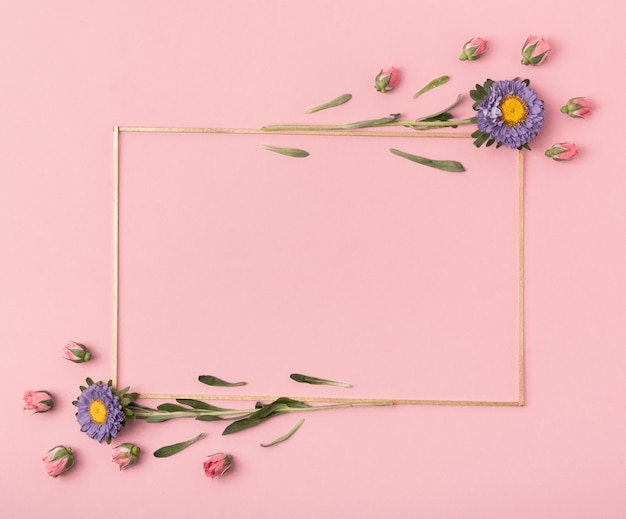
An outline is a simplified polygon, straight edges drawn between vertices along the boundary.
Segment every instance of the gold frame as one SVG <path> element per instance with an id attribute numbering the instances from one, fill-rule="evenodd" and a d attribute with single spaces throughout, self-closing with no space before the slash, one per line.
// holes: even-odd
<path id="1" fill-rule="evenodd" d="M 511 407 L 523 407 L 525 395 L 524 332 L 524 172 L 523 153 L 520 149 L 518 153 L 518 397 L 517 401 L 433 400 L 340 398 L 326 397 L 291 397 L 299 400 L 309 402 L 348 403 L 391 403 L 398 405 L 490 406 Z M 112 350 L 112 381 L 115 388 L 118 384 L 118 370 L 119 366 L 118 349 L 119 296 L 119 184 L 120 166 L 119 162 L 120 134 L 125 132 L 162 133 L 201 133 L 224 134 L 268 134 L 260 129 L 156 127 L 122 127 L 116 126 L 113 130 L 113 296 Z M 434 132 L 412 132 L 358 131 L 294 130 L 271 132 L 280 135 L 315 135 L 377 137 L 434 138 L 472 138 L 470 133 Z M 147 393 L 140 394 L 138 398 L 151 399 L 189 398 L 205 400 L 272 401 L 279 396 L 257 395 L 228 395 Z"/>

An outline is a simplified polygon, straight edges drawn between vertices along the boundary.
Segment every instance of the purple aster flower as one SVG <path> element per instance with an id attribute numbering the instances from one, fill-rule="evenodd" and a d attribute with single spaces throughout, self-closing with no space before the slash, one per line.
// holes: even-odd
<path id="1" fill-rule="evenodd" d="M 488 134 L 491 138 L 507 147 L 515 149 L 522 147 L 534 138 L 542 127 L 544 116 L 543 102 L 538 98 L 536 92 L 525 83 L 517 80 L 503 80 L 492 84 L 488 94 L 477 108 L 478 130 Z"/>
<path id="2" fill-rule="evenodd" d="M 84 389 L 78 398 L 76 403 L 78 410 L 76 415 L 82 431 L 87 433 L 90 437 L 99 441 L 105 440 L 110 443 L 112 437 L 115 437 L 121 428 L 125 418 L 124 412 L 118 396 L 114 395 L 111 387 L 102 384 L 102 382 L 98 382 L 90 385 Z"/>

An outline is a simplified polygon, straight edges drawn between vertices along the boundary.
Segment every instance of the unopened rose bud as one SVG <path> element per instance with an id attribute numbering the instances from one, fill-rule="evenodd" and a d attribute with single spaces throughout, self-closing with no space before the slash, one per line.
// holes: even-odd
<path id="1" fill-rule="evenodd" d="M 479 59 L 487 50 L 487 41 L 481 38 L 474 37 L 470 40 L 464 44 L 462 52 L 459 58 L 462 62 L 467 60 L 471 61 Z"/>
<path id="2" fill-rule="evenodd" d="M 71 448 L 60 445 L 50 449 L 46 455 L 42 460 L 46 471 L 49 476 L 55 478 L 70 469 L 74 463 L 74 459 Z"/>
<path id="3" fill-rule="evenodd" d="M 577 155 L 578 151 L 576 145 L 573 143 L 558 143 L 552 145 L 552 147 L 545 151 L 545 155 L 557 161 L 567 161 L 573 159 Z"/>
<path id="4" fill-rule="evenodd" d="M 34 391 L 29 390 L 24 392 L 24 410 L 34 411 L 36 413 L 41 413 L 46 412 L 52 409 L 54 405 L 54 400 L 50 392 L 44 390 Z"/>
<path id="5" fill-rule="evenodd" d="M 531 35 L 527 39 L 522 49 L 522 59 L 521 63 L 524 65 L 528 65 L 535 66 L 541 64 L 547 57 L 551 50 L 551 48 L 547 41 L 542 37 Z"/>
<path id="6" fill-rule="evenodd" d="M 112 461 L 118 465 L 120 470 L 123 470 L 135 464 L 138 460 L 141 451 L 139 447 L 131 443 L 123 443 L 113 449 Z"/>
<path id="7" fill-rule="evenodd" d="M 393 88 L 398 85 L 400 78 L 399 72 L 394 66 L 381 70 L 378 74 L 375 79 L 375 87 L 378 92 L 385 93 Z"/>
<path id="8" fill-rule="evenodd" d="M 203 462 L 204 471 L 206 476 L 212 479 L 218 476 L 222 476 L 231 468 L 233 459 L 231 454 L 218 453 L 209 456 L 209 459 Z"/>
<path id="9" fill-rule="evenodd" d="M 91 359 L 91 355 L 87 347 L 81 344 L 71 341 L 65 346 L 63 353 L 64 358 L 73 362 L 77 363 L 81 363 L 89 361 Z"/>
<path id="10" fill-rule="evenodd" d="M 583 97 L 576 97 L 570 99 L 560 110 L 571 117 L 578 118 L 583 118 L 590 114 L 592 110 L 592 104 L 587 98 Z"/>

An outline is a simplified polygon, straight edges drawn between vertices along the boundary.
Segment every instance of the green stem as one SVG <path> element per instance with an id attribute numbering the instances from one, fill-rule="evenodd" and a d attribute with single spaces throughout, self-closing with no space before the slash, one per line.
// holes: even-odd
<path id="1" fill-rule="evenodd" d="M 474 124 L 477 122 L 477 118 L 473 117 L 460 120 L 436 121 L 432 121 L 398 120 L 398 116 L 372 120 L 363 121 L 341 125 L 278 125 L 266 126 L 261 129 L 264 131 L 271 132 L 295 130 L 296 131 L 321 131 L 348 130 L 364 128 L 379 127 L 402 126 L 411 128 L 415 127 L 420 128 L 426 127 L 435 128 L 450 127 Z"/>
<path id="2" fill-rule="evenodd" d="M 403 126 L 412 128 L 415 127 L 429 127 L 433 128 L 442 127 L 449 127 L 465 125 L 476 124 L 478 119 L 474 117 L 459 120 L 437 121 L 429 121 L 431 122 L 423 121 L 397 121 L 389 123 L 384 126 Z"/>
<path id="3" fill-rule="evenodd" d="M 275 125 L 265 126 L 260 129 L 270 132 L 273 131 L 296 130 L 321 130 L 325 131 L 332 130 L 347 130 L 383 126 L 398 120 L 401 114 L 393 114 L 391 116 L 377 119 L 367 120 L 341 125 Z"/>

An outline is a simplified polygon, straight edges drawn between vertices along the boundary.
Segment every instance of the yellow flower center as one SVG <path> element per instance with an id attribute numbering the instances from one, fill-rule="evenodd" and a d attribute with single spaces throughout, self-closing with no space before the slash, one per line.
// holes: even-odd
<path id="1" fill-rule="evenodd" d="M 89 413 L 91 418 L 93 422 L 100 425 L 105 423 L 108 413 L 105 404 L 100 400 L 93 400 L 89 407 Z"/>
<path id="2" fill-rule="evenodd" d="M 502 113 L 501 118 L 506 125 L 511 126 L 515 126 L 521 123 L 526 118 L 527 110 L 526 104 L 524 103 L 522 99 L 517 96 L 507 95 L 503 99 L 499 107 Z"/>

